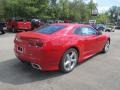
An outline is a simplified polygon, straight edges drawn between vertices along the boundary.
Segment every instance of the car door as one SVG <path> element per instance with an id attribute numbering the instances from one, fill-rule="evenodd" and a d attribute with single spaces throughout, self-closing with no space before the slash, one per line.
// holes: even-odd
<path id="1" fill-rule="evenodd" d="M 106 36 L 103 34 L 102 33 L 100 30 L 97 30 L 91 27 L 88 28 L 90 29 L 94 29 L 92 30 L 96 31 L 96 36 L 95 34 L 96 38 L 96 46 L 95 44 L 96 49 L 95 53 L 100 52 L 103 48 L 106 42 Z"/>
<path id="2" fill-rule="evenodd" d="M 102 51 L 103 48 L 107 40 L 106 36 L 100 32 L 101 34 L 98 34 L 97 37 L 97 50 L 98 52 Z M 97 32 L 99 33 L 99 31 Z"/>
<path id="3" fill-rule="evenodd" d="M 81 38 L 82 38 L 82 42 L 83 46 L 84 50 L 83 48 L 83 56 L 87 56 L 95 54 L 97 51 L 97 31 L 90 27 L 80 27 L 75 31 L 79 33 L 80 37 Z M 80 45 L 81 43 L 81 39 L 80 40 Z"/>
<path id="4" fill-rule="evenodd" d="M 98 36 L 97 38 L 97 34 L 96 30 L 92 29 L 94 28 L 88 27 L 84 27 L 81 29 L 81 33 L 84 39 L 84 52 L 85 56 L 89 55 L 88 56 L 96 53 L 98 48 L 97 44 L 98 44 L 97 40 Z"/>

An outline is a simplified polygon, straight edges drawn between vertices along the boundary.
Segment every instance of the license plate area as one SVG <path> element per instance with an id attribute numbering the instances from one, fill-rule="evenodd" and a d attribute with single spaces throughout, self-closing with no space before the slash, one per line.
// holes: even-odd
<path id="1" fill-rule="evenodd" d="M 17 51 L 20 53 L 24 53 L 24 48 L 20 46 L 17 46 Z"/>

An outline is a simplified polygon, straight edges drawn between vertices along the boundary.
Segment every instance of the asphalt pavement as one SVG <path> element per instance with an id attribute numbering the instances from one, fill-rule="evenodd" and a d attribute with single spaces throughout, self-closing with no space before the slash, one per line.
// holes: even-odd
<path id="1" fill-rule="evenodd" d="M 13 51 L 14 45 L 14 40 L 15 34 L 11 33 L 7 33 L 3 35 L 0 35 L 0 90 L 120 90 L 120 31 L 118 30 L 109 34 L 111 35 L 111 42 L 110 51 L 106 54 L 99 54 L 89 59 L 83 63 L 78 65 L 73 71 L 67 74 L 64 74 L 58 71 L 48 72 L 44 72 L 33 69 L 29 66 L 21 63 L 15 56 Z"/>

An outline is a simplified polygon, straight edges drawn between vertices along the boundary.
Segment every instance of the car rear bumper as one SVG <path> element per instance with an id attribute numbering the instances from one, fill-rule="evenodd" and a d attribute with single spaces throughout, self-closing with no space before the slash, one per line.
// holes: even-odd
<path id="1" fill-rule="evenodd" d="M 40 66 L 41 70 L 46 71 L 54 70 L 58 70 L 59 68 L 59 58 L 56 58 L 55 54 L 53 54 L 54 52 L 49 51 L 51 52 L 47 52 L 43 50 L 40 51 L 36 50 L 31 51 L 33 52 L 22 54 L 24 53 L 21 53 L 17 51 L 17 47 L 15 45 L 14 51 L 17 58 L 24 62 L 27 62 L 32 64 L 36 64 Z"/>

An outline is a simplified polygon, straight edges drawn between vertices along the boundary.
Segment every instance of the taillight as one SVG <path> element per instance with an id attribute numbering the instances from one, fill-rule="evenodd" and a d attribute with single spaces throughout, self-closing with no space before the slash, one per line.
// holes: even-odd
<path id="1" fill-rule="evenodd" d="M 30 38 L 29 43 L 30 46 L 41 47 L 43 46 L 43 41 L 38 39 L 31 39 Z"/>
<path id="2" fill-rule="evenodd" d="M 21 36 L 16 35 L 14 41 L 15 42 L 16 41 L 21 42 L 22 41 L 20 37 Z"/>

